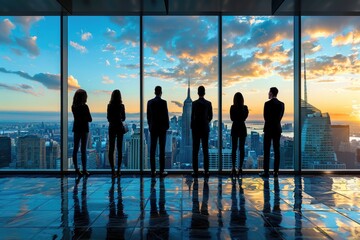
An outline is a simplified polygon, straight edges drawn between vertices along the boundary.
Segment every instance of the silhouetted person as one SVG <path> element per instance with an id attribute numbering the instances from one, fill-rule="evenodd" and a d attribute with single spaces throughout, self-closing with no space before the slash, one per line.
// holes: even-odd
<path id="1" fill-rule="evenodd" d="M 156 190 L 155 187 L 156 182 L 152 181 L 151 185 L 150 206 L 150 213 L 149 226 L 147 234 L 147 239 L 169 239 L 169 216 L 167 213 L 165 206 L 166 201 L 165 192 L 165 187 L 164 180 L 162 177 L 160 180 L 160 189 L 158 207 L 157 206 Z"/>
<path id="2" fill-rule="evenodd" d="M 271 209 L 270 196 L 269 180 L 268 179 L 264 179 L 264 187 L 263 191 L 264 201 L 263 213 L 264 221 L 264 225 L 266 233 L 266 238 L 269 239 L 282 239 L 279 234 L 281 234 L 280 230 L 281 228 L 282 216 L 280 206 L 280 192 L 278 178 L 274 179 L 274 190 L 273 209 Z M 272 229 L 278 229 L 278 232 L 276 232 Z"/>
<path id="3" fill-rule="evenodd" d="M 236 180 L 232 178 L 231 199 L 231 206 L 230 225 L 229 229 L 230 233 L 230 237 L 233 239 L 248 239 L 248 230 L 246 227 L 246 221 L 247 219 L 245 205 L 245 199 L 244 192 L 242 186 L 242 179 L 239 179 L 239 207 L 238 204 L 237 195 L 236 184 Z M 244 231 L 239 231 L 239 230 L 243 230 Z"/>
<path id="4" fill-rule="evenodd" d="M 169 128 L 169 117 L 168 113 L 167 102 L 161 98 L 162 92 L 162 88 L 159 86 L 155 86 L 155 93 L 156 97 L 148 101 L 147 106 L 147 119 L 149 127 L 150 135 L 151 139 L 150 148 L 150 154 L 151 174 L 152 178 L 156 176 L 156 164 L 155 157 L 157 142 L 159 139 L 159 157 L 160 173 L 160 177 L 165 177 L 168 173 L 164 171 L 165 167 L 165 151 L 166 137 L 166 133 Z"/>
<path id="5" fill-rule="evenodd" d="M 243 96 L 240 92 L 236 92 L 233 99 L 233 104 L 230 109 L 230 117 L 233 123 L 231 128 L 232 146 L 232 168 L 231 175 L 233 176 L 238 175 L 242 176 L 242 169 L 245 156 L 245 142 L 247 134 L 247 129 L 245 124 L 245 120 L 247 119 L 249 111 L 248 112 L 248 107 L 244 104 L 244 100 Z M 239 146 L 239 152 L 240 155 L 238 168 L 238 172 L 236 174 L 236 158 L 237 146 Z M 239 141 L 239 145 L 238 144 Z"/>
<path id="6" fill-rule="evenodd" d="M 109 130 L 108 128 L 109 136 L 109 156 L 108 154 L 109 162 L 111 167 L 112 177 L 116 177 L 116 176 L 120 177 L 121 173 L 122 155 L 122 146 L 124 131 L 123 120 L 124 122 L 126 118 L 125 113 L 125 107 L 122 101 L 121 92 L 117 89 L 112 92 L 111 99 L 107 107 L 107 117 L 109 124 Z M 115 142 L 117 138 L 117 143 L 118 163 L 117 161 L 118 169 L 115 174 L 114 152 L 115 148 Z"/>
<path id="7" fill-rule="evenodd" d="M 200 147 L 200 140 L 202 144 L 203 153 L 204 157 L 204 163 L 205 177 L 209 177 L 209 156 L 208 145 L 209 133 L 210 129 L 209 124 L 212 119 L 213 115 L 212 109 L 212 105 L 210 101 L 205 100 L 204 96 L 205 94 L 205 88 L 199 85 L 198 90 L 199 99 L 194 101 L 192 104 L 191 123 L 192 134 L 193 142 L 193 176 L 196 177 L 198 176 L 198 154 Z"/>
<path id="8" fill-rule="evenodd" d="M 109 191 L 109 221 L 107 225 L 107 235 L 106 239 L 125 239 L 125 235 L 127 224 L 127 214 L 124 213 L 124 209 L 122 195 L 121 181 L 120 180 L 118 181 L 117 190 L 117 196 L 115 199 L 115 181 L 113 178 L 112 182 L 111 187 Z"/>
<path id="9" fill-rule="evenodd" d="M 268 95 L 269 101 L 265 102 L 264 106 L 264 110 L 263 114 L 265 122 L 263 132 L 264 130 L 264 172 L 260 173 L 260 176 L 264 177 L 268 177 L 269 173 L 270 153 L 271 141 L 273 142 L 274 158 L 274 177 L 278 177 L 278 173 L 280 164 L 280 139 L 282 131 L 281 120 L 284 114 L 285 107 L 284 103 L 277 99 L 278 91 L 277 87 L 271 87 Z"/>
<path id="10" fill-rule="evenodd" d="M 190 239 L 200 239 L 198 238 L 207 239 L 211 239 L 211 235 L 209 231 L 208 230 L 210 226 L 209 219 L 208 205 L 209 195 L 209 188 L 207 180 L 204 180 L 203 190 L 203 194 L 202 204 L 200 208 L 199 199 L 199 192 L 198 179 L 196 178 L 195 177 L 193 185 L 192 198 L 193 205 L 192 210 L 192 214 L 190 230 L 189 235 L 190 233 Z"/>
<path id="11" fill-rule="evenodd" d="M 86 151 L 89 129 L 89 122 L 92 122 L 92 119 L 89 108 L 86 103 L 87 101 L 87 95 L 86 91 L 82 89 L 78 89 L 74 94 L 72 107 L 71 107 L 74 119 L 73 128 L 72 130 L 74 134 L 74 141 L 73 156 L 72 154 L 74 166 L 76 173 L 80 176 L 84 175 L 88 176 L 90 172 L 87 172 L 87 158 Z M 77 155 L 79 146 L 81 140 L 81 157 L 83 172 L 81 172 L 78 166 Z"/>
<path id="12" fill-rule="evenodd" d="M 83 182 L 81 194 L 81 203 L 80 203 L 78 195 L 78 185 L 80 181 L 80 178 L 77 178 L 76 181 L 73 191 L 74 207 L 74 232 L 72 240 L 73 239 L 80 239 L 80 237 L 83 239 L 90 239 L 91 237 L 92 230 L 93 229 L 89 228 L 90 224 L 90 220 L 89 213 L 87 207 L 87 178 L 83 178 Z"/>

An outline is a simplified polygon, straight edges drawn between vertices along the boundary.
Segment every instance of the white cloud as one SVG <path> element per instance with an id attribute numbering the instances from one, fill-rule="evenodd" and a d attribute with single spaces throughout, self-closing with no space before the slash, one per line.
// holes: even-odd
<path id="1" fill-rule="evenodd" d="M 70 40 L 70 45 L 74 48 L 82 53 L 86 53 L 88 51 L 85 46 L 83 46 L 75 42 L 71 41 Z"/>
<path id="2" fill-rule="evenodd" d="M 103 79 L 102 82 L 104 84 L 113 84 L 114 82 L 114 80 L 110 79 L 109 76 L 103 76 L 102 79 Z"/>
<path id="3" fill-rule="evenodd" d="M 13 60 L 8 56 L 3 56 L 3 60 L 4 59 L 8 61 L 11 62 Z"/>
<path id="4" fill-rule="evenodd" d="M 127 78 L 127 75 L 123 74 L 119 74 L 116 76 L 123 79 Z"/>
<path id="5" fill-rule="evenodd" d="M 17 23 L 19 23 L 23 28 L 27 36 L 28 34 L 29 36 L 29 31 L 33 23 L 35 23 L 45 18 L 42 16 L 15 16 L 14 18 L 14 22 Z"/>
<path id="6" fill-rule="evenodd" d="M 81 37 L 82 41 L 87 41 L 93 37 L 91 33 L 89 32 L 84 32 L 86 33 L 82 33 Z"/>
<path id="7" fill-rule="evenodd" d="M 25 49 L 33 56 L 38 56 L 40 53 L 39 47 L 38 47 L 36 42 L 37 38 L 36 36 L 31 36 L 33 37 L 17 38 L 16 39 L 17 44 Z"/>
<path id="8" fill-rule="evenodd" d="M 3 42 L 7 43 L 11 42 L 10 35 L 12 30 L 15 29 L 15 25 L 8 19 L 3 19 L 5 20 L 0 21 L 0 43 Z"/>
<path id="9" fill-rule="evenodd" d="M 103 50 L 104 51 L 111 51 L 112 52 L 116 51 L 116 47 L 110 44 L 107 44 Z"/>

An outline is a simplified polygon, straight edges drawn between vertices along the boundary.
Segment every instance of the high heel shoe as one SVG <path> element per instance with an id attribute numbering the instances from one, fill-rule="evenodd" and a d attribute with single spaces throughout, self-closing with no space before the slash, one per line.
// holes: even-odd
<path id="1" fill-rule="evenodd" d="M 75 171 L 78 176 L 81 177 L 83 176 L 83 172 L 82 172 L 78 169 L 75 170 Z"/>
<path id="2" fill-rule="evenodd" d="M 83 170 L 83 175 L 87 177 L 91 175 L 90 174 L 87 170 Z"/>

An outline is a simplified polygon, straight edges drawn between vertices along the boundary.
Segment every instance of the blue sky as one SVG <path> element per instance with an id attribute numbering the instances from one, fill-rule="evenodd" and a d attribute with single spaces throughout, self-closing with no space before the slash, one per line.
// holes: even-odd
<path id="1" fill-rule="evenodd" d="M 276 86 L 280 89 L 279 98 L 286 103 L 287 119 L 291 121 L 293 113 L 293 28 L 292 17 L 230 17 L 223 17 L 223 77 L 223 117 L 227 118 L 233 95 L 238 91 L 242 92 L 250 109 L 249 120 L 261 119 L 263 104 L 267 99 L 268 88 Z M 144 16 L 144 102 L 153 97 L 153 90 L 156 85 L 163 86 L 163 98 L 167 100 L 170 112 L 179 116 L 187 91 L 187 83 L 190 78 L 192 100 L 197 98 L 196 90 L 199 85 L 204 85 L 207 91 L 205 97 L 212 101 L 216 113 L 218 106 L 218 22 L 216 16 L 199 17 L 179 16 Z M 75 89 L 81 87 L 89 93 L 88 103 L 92 112 L 104 112 L 112 90 L 121 89 L 127 113 L 139 113 L 139 61 L 140 57 L 139 36 L 139 17 L 107 17 L 71 16 L 69 20 L 69 61 L 69 105 Z M 0 17 L 0 24 L 0 91 L 2 103 L 0 110 L 29 111 L 59 111 L 60 97 L 59 87 L 60 59 L 60 30 L 59 17 Z M 359 76 L 359 22 L 357 17 L 303 17 L 303 48 L 306 54 L 307 64 L 308 101 L 325 112 L 329 112 L 333 119 L 360 120 L 360 101 L 357 92 L 360 88 Z"/>

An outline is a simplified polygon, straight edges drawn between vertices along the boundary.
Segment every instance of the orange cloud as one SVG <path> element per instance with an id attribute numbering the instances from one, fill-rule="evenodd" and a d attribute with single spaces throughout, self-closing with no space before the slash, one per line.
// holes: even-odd
<path id="1" fill-rule="evenodd" d="M 70 90 L 79 89 L 80 87 L 80 86 L 77 79 L 73 76 L 71 74 L 68 78 L 68 89 Z"/>

